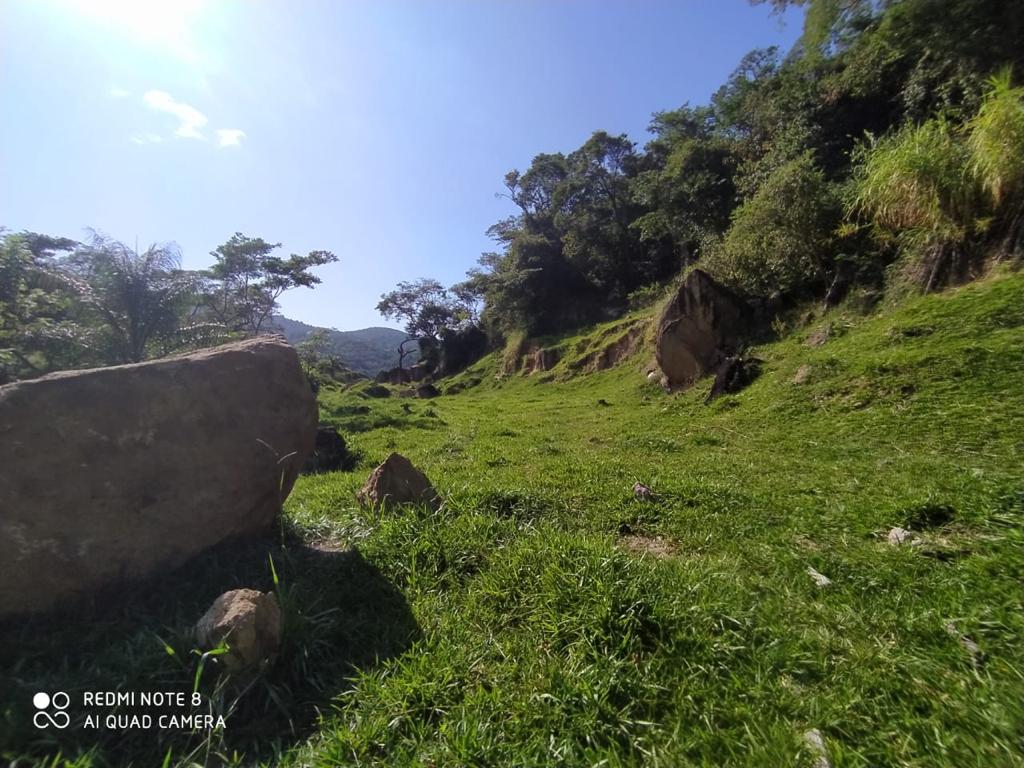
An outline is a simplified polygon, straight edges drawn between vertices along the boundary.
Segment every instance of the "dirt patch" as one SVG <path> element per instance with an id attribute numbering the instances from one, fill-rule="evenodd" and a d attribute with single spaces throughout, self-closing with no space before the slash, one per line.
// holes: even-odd
<path id="1" fill-rule="evenodd" d="M 619 540 L 620 547 L 635 554 L 647 554 L 660 559 L 667 559 L 678 555 L 678 548 L 676 544 L 659 536 L 654 537 L 638 534 L 623 535 Z"/>
<path id="2" fill-rule="evenodd" d="M 613 341 L 573 362 L 570 367 L 575 371 L 583 370 L 589 372 L 605 370 L 632 356 L 643 346 L 648 326 L 648 322 L 644 321 L 635 324 L 619 337 Z"/>

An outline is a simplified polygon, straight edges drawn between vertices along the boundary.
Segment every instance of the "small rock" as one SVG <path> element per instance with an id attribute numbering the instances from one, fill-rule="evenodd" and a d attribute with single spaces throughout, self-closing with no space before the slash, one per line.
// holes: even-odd
<path id="1" fill-rule="evenodd" d="M 250 589 L 240 589 L 227 592 L 218 597 L 196 625 L 195 636 L 200 648 L 210 650 L 225 642 L 230 650 L 217 658 L 233 673 L 254 668 L 266 661 L 273 661 L 280 647 L 282 631 L 282 617 L 275 595 Z"/>
<path id="2" fill-rule="evenodd" d="M 813 347 L 819 347 L 826 343 L 831 335 L 831 325 L 827 324 L 819 328 L 810 334 L 806 340 L 805 345 Z"/>
<path id="3" fill-rule="evenodd" d="M 808 365 L 802 365 L 796 372 L 793 379 L 793 384 L 800 385 L 806 383 L 810 376 L 812 368 Z"/>
<path id="4" fill-rule="evenodd" d="M 829 587 L 833 582 L 826 576 L 822 574 L 812 567 L 808 565 L 807 572 L 814 580 L 819 587 Z"/>
<path id="5" fill-rule="evenodd" d="M 633 492 L 636 498 L 646 500 L 653 500 L 654 494 L 651 488 L 639 482 L 636 482 L 633 487 Z"/>
<path id="6" fill-rule="evenodd" d="M 759 375 L 762 361 L 757 358 L 727 357 L 720 363 L 715 372 L 715 378 L 711 389 L 705 401 L 707 403 L 724 394 L 732 394 L 740 391 L 754 381 Z"/>
<path id="7" fill-rule="evenodd" d="M 608 401 L 602 398 L 597 401 L 597 406 L 607 407 L 611 405 Z"/>
<path id="8" fill-rule="evenodd" d="M 357 495 L 360 503 L 377 510 L 389 505 L 416 504 L 426 504 L 435 509 L 440 506 L 440 498 L 427 477 L 406 458 L 398 453 L 391 453 L 384 462 L 375 469 Z"/>
<path id="9" fill-rule="evenodd" d="M 437 397 L 441 395 L 440 391 L 437 387 L 430 383 L 425 383 L 416 388 L 416 397 L 423 399 L 429 399 Z"/>
<path id="10" fill-rule="evenodd" d="M 979 667 L 984 655 L 979 645 L 969 637 L 960 632 L 953 622 L 947 622 L 944 627 L 947 633 L 959 641 L 961 645 L 970 655 L 973 663 L 975 667 Z"/>
<path id="11" fill-rule="evenodd" d="M 812 759 L 811 763 L 814 768 L 832 768 L 832 764 L 829 758 L 822 734 L 818 729 L 810 729 L 803 734 L 803 739 L 809 750 L 812 754 Z"/>
<path id="12" fill-rule="evenodd" d="M 306 461 L 303 467 L 303 473 L 312 473 L 325 472 L 353 468 L 357 458 L 350 452 L 344 439 L 337 431 L 335 427 L 329 426 L 318 426 L 314 452 Z"/>
<path id="13" fill-rule="evenodd" d="M 899 527 L 894 527 L 887 533 L 887 540 L 890 545 L 896 546 L 913 543 L 916 538 L 916 534 L 910 530 Z"/>

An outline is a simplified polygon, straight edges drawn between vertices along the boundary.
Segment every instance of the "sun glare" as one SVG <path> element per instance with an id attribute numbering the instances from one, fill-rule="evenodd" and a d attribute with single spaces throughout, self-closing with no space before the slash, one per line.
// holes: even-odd
<path id="1" fill-rule="evenodd" d="M 195 56 L 192 27 L 203 6 L 203 0 L 75 0 L 66 0 L 65 4 L 78 13 L 108 25 L 139 43 L 161 45 L 182 58 L 191 59 Z"/>

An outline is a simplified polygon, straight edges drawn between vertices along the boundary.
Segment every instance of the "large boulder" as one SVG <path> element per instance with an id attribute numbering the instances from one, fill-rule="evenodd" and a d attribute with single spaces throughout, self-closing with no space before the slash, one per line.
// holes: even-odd
<path id="1" fill-rule="evenodd" d="M 230 672 L 240 672 L 256 668 L 275 659 L 281 644 L 283 625 L 280 607 L 274 594 L 251 589 L 236 589 L 220 595 L 197 623 L 194 634 L 200 649 L 206 651 L 213 650 L 223 643 L 228 647 L 228 652 L 217 657 Z"/>
<path id="2" fill-rule="evenodd" d="M 373 509 L 380 510 L 390 506 L 409 504 L 426 505 L 436 509 L 440 504 L 440 497 L 424 473 L 419 470 L 405 457 L 393 451 L 372 473 L 357 495 L 359 502 Z"/>
<path id="3" fill-rule="evenodd" d="M 280 337 L 263 337 L 172 358 L 132 365 L 60 373 L 0 387 L 0 559 L 5 572 L 0 584 L 0 615 L 44 609 L 68 599 L 174 567 L 220 541 L 269 530 L 315 440 L 318 409 L 294 350 Z"/>
<path id="4" fill-rule="evenodd" d="M 701 270 L 693 270 L 657 320 L 655 352 L 658 364 L 664 374 L 668 387 L 675 389 L 685 388 L 712 371 L 727 357 L 739 351 L 750 331 L 752 311 L 741 298 Z"/>

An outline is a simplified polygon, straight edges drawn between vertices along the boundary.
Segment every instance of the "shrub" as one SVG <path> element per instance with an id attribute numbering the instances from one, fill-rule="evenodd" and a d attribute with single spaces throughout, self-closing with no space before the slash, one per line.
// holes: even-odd
<path id="1" fill-rule="evenodd" d="M 837 195 L 808 152 L 778 167 L 764 182 L 757 191 L 734 212 L 731 227 L 722 241 L 711 249 L 706 266 L 712 274 L 739 290 L 752 295 L 799 294 L 822 284 L 832 261 L 833 233 L 838 223 L 840 207 Z"/>

